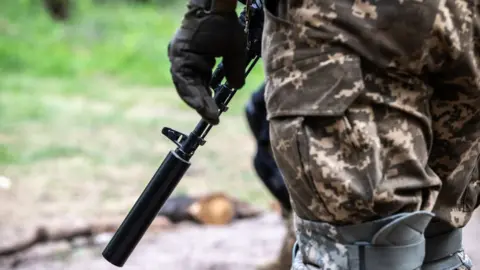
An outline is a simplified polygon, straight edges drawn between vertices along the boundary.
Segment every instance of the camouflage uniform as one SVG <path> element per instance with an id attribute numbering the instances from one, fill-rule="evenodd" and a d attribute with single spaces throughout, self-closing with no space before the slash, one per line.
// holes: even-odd
<path id="1" fill-rule="evenodd" d="M 292 269 L 431 269 L 471 269 L 471 262 L 464 253 L 458 237 L 479 203 L 480 184 L 478 166 L 480 154 L 480 81 L 478 63 L 479 41 L 478 1 L 454 0 L 403 0 L 393 1 L 329 0 L 281 0 L 277 9 L 268 6 L 263 41 L 263 56 L 267 78 L 266 98 L 273 152 L 286 182 L 292 200 L 298 244 Z"/>

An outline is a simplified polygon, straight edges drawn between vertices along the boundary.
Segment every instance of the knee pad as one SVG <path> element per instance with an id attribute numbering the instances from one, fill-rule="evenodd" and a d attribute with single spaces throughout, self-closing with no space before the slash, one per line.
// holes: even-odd
<path id="1" fill-rule="evenodd" d="M 293 261 L 292 269 L 296 270 L 305 269 L 320 269 L 357 270 L 410 270 L 421 269 L 425 256 L 425 237 L 424 232 L 434 215 L 430 212 L 420 211 L 418 212 L 397 214 L 393 216 L 356 225 L 340 226 L 334 226 L 329 224 L 304 220 L 296 216 L 295 220 L 297 237 L 297 244 L 294 250 L 295 254 Z"/>

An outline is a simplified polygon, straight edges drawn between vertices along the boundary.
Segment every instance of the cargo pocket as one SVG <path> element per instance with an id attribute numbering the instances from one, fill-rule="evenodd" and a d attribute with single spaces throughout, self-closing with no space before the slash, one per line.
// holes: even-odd
<path id="1" fill-rule="evenodd" d="M 266 91 L 265 95 L 269 118 L 285 116 L 341 116 L 345 111 L 365 90 L 361 68 L 360 58 L 340 43 L 335 41 L 336 37 L 327 29 L 311 28 L 289 22 L 274 15 L 266 9 L 266 20 L 264 28 L 262 57 L 264 61 L 266 76 Z"/>
<path id="2" fill-rule="evenodd" d="M 305 153 L 307 145 L 304 139 L 303 117 L 289 117 L 285 118 L 275 118 L 270 121 L 270 131 L 272 150 L 274 154 L 275 160 L 281 172 L 289 192 L 293 208 L 296 214 L 303 218 L 307 219 L 313 216 L 311 212 L 315 211 L 318 204 L 318 199 L 315 187 L 307 176 L 308 164 L 305 163 Z"/>

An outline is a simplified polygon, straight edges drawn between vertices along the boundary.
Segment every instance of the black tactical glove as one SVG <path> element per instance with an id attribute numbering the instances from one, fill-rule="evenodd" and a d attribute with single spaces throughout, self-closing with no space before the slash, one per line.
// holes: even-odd
<path id="1" fill-rule="evenodd" d="M 171 72 L 173 81 L 179 95 L 189 106 L 193 108 L 209 123 L 215 125 L 219 123 L 218 114 L 219 110 L 212 96 L 212 92 L 209 86 L 216 57 L 222 57 L 227 81 L 232 88 L 239 89 L 245 84 L 244 76 L 246 63 L 246 36 L 235 12 L 236 0 L 193 0 L 189 1 L 188 10 L 183 19 L 181 26 L 170 43 L 168 49 L 168 54 L 171 64 Z M 207 2 L 216 1 L 212 4 Z"/>

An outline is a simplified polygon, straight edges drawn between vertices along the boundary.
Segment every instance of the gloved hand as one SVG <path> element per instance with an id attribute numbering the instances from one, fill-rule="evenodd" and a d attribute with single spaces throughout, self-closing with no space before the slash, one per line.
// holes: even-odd
<path id="1" fill-rule="evenodd" d="M 235 12 L 236 0 L 211 0 L 215 2 L 209 8 L 199 4 L 210 0 L 190 0 L 188 10 L 183 19 L 181 26 L 168 46 L 168 54 L 171 64 L 171 73 L 174 84 L 179 95 L 187 104 L 198 112 L 204 120 L 214 125 L 219 123 L 218 108 L 212 97 L 212 92 L 209 86 L 216 57 L 222 57 L 227 81 L 232 88 L 239 89 L 245 84 L 244 76 L 246 63 L 246 36 Z"/>

